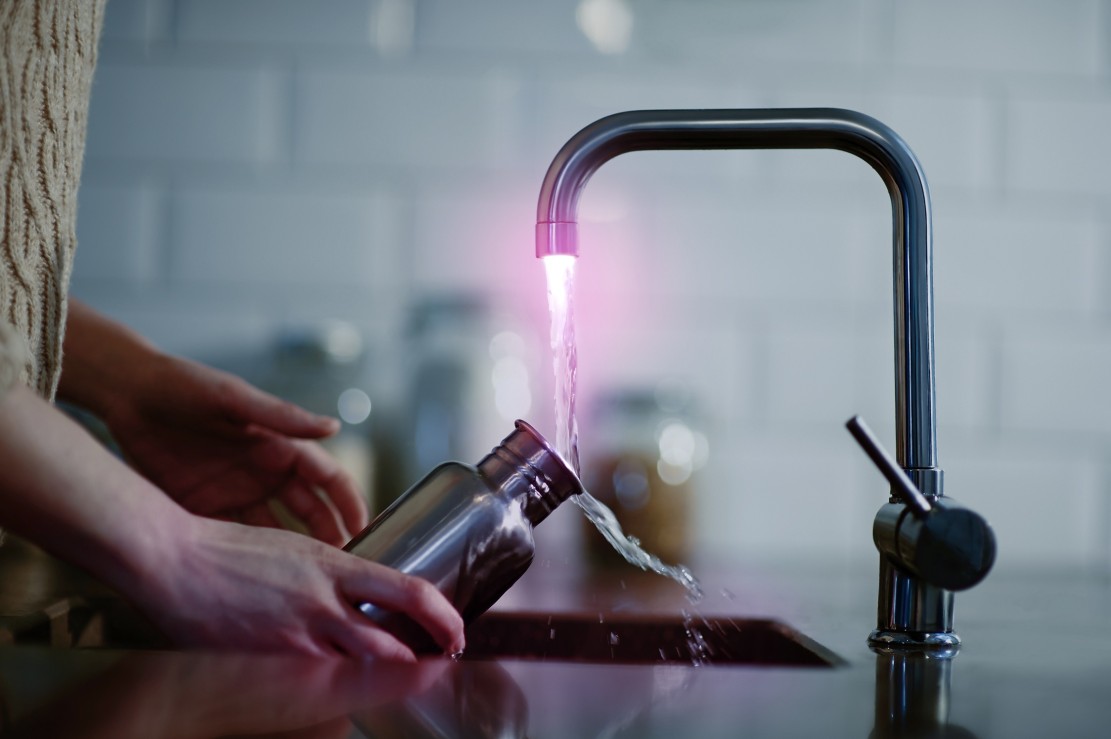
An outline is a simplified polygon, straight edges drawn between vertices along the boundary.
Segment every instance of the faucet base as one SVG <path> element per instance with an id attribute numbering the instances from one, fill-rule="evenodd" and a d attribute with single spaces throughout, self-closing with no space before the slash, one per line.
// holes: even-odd
<path id="1" fill-rule="evenodd" d="M 953 592 L 932 585 L 894 565 L 887 556 L 880 555 L 877 626 L 868 639 L 871 647 L 904 650 L 918 650 L 951 649 L 959 647 L 960 639 L 953 630 Z"/>
<path id="2" fill-rule="evenodd" d="M 868 644 L 874 650 L 886 652 L 891 651 L 923 651 L 936 652 L 940 656 L 951 656 L 956 654 L 961 644 L 960 636 L 952 632 L 907 632 L 882 629 L 876 629 L 868 636 Z"/>

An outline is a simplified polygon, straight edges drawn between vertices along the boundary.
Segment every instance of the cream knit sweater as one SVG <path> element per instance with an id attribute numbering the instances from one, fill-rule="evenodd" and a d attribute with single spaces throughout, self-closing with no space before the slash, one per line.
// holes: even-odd
<path id="1" fill-rule="evenodd" d="M 53 399 L 60 375 L 69 279 L 76 242 L 77 193 L 84 150 L 89 97 L 105 0 L 1 0 L 0 5 L 0 396 L 18 379 L 46 398 Z"/>

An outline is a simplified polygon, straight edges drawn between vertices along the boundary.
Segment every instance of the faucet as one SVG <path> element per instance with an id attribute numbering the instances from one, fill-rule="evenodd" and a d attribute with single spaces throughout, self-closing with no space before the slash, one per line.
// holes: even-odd
<path id="1" fill-rule="evenodd" d="M 969 512 L 943 499 L 943 472 L 937 465 L 936 443 L 931 221 L 931 206 L 925 174 L 912 151 L 891 128 L 866 115 L 846 109 L 758 109 L 650 110 L 616 113 L 588 125 L 562 147 L 547 170 L 540 192 L 536 230 L 536 256 L 578 255 L 577 203 L 588 179 L 603 163 L 623 153 L 644 150 L 767 149 L 837 149 L 856 155 L 871 165 L 887 186 L 893 210 L 894 315 L 896 414 L 896 456 L 899 467 L 918 496 L 912 506 L 903 501 L 907 492 L 893 485 L 890 501 L 877 516 L 873 534 L 881 554 L 877 627 L 868 638 L 872 646 L 953 649 L 961 643 L 953 628 L 953 591 L 979 582 L 994 560 L 994 539 L 986 523 L 976 515 L 950 514 L 950 510 Z"/>

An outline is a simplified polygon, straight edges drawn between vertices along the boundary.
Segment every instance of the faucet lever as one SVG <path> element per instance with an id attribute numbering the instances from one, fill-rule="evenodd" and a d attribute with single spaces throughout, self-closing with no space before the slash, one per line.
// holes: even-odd
<path id="1" fill-rule="evenodd" d="M 855 415 L 846 422 L 846 428 L 881 472 L 891 484 L 892 494 L 902 499 L 917 518 L 923 518 L 931 511 L 932 507 L 929 501 L 918 489 L 903 470 L 881 445 L 864 421 L 859 415 Z"/>
<path id="2" fill-rule="evenodd" d="M 859 416 L 854 416 L 846 423 L 846 427 L 891 484 L 893 493 L 902 503 L 893 502 L 883 506 L 877 515 L 873 528 L 873 537 L 879 552 L 897 567 L 936 587 L 951 591 L 965 590 L 980 582 L 992 568 L 996 554 L 996 541 L 991 527 L 982 516 L 940 495 L 931 502 L 916 487 L 902 469 L 885 451 Z"/>

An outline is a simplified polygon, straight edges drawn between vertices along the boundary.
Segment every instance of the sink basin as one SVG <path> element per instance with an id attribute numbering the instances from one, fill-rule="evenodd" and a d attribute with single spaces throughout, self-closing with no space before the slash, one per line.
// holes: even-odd
<path id="1" fill-rule="evenodd" d="M 517 659 L 624 664 L 741 665 L 831 667 L 844 663 L 835 654 L 788 626 L 774 620 L 699 616 L 689 619 L 679 615 L 654 615 L 556 614 L 488 612 L 467 627 L 465 659 Z"/>

